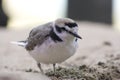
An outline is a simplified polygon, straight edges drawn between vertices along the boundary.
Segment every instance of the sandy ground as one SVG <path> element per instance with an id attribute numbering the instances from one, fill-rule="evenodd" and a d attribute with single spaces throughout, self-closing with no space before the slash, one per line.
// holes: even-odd
<path id="1" fill-rule="evenodd" d="M 42 68 L 43 67 L 46 73 L 46 75 L 41 74 L 34 60 L 26 51 L 26 50 L 21 47 L 15 45 L 11 45 L 10 42 L 11 41 L 18 41 L 26 39 L 30 30 L 31 29 L 23 30 L 8 30 L 1 28 L 0 31 L 0 80 L 52 80 L 50 79 L 55 80 L 120 80 L 120 36 L 120 32 L 117 31 L 112 28 L 108 25 L 93 23 L 84 22 L 80 22 L 79 24 L 80 28 L 80 32 L 78 33 L 84 38 L 81 40 L 79 40 L 79 46 L 77 51 L 76 54 L 66 61 L 57 65 L 60 66 L 62 66 L 62 68 L 60 67 L 57 69 L 58 73 L 57 76 L 54 77 L 52 74 L 52 66 L 43 64 Z M 60 72 L 64 74 L 59 74 Z M 73 70 L 72 72 L 70 71 Z"/>

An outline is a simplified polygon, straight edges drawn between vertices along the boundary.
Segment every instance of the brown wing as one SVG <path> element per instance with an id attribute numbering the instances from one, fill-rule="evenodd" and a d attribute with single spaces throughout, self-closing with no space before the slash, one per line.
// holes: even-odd
<path id="1" fill-rule="evenodd" d="M 48 39 L 49 34 L 52 29 L 52 23 L 49 23 L 42 25 L 35 28 L 31 30 L 31 31 L 27 40 L 26 50 L 30 51 L 34 49 L 35 46 L 40 45 L 47 39 Z"/>

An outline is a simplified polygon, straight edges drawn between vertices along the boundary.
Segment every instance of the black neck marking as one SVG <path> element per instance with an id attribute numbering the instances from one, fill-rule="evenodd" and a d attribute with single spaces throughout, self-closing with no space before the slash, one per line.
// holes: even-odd
<path id="1" fill-rule="evenodd" d="M 54 42 L 63 42 L 63 40 L 57 35 L 56 34 L 53 30 L 53 27 L 50 33 L 50 36 Z"/>

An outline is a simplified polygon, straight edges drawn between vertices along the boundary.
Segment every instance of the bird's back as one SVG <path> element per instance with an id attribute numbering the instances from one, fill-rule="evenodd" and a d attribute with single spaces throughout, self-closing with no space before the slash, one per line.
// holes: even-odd
<path id="1" fill-rule="evenodd" d="M 49 34 L 52 29 L 52 23 L 51 22 L 43 25 L 41 25 L 37 27 L 33 28 L 29 34 L 29 37 L 27 39 L 27 44 L 25 48 L 26 48 L 26 50 L 30 51 L 34 49 L 35 46 L 39 45 L 39 46 L 48 38 Z"/>

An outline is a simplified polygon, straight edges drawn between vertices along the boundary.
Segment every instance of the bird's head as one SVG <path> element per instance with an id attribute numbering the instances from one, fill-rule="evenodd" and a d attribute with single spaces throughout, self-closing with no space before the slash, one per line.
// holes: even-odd
<path id="1" fill-rule="evenodd" d="M 82 37 L 78 35 L 78 25 L 74 20 L 67 18 L 60 18 L 56 20 L 55 20 L 53 24 L 54 27 L 53 27 L 56 34 L 62 39 L 66 38 L 71 39 L 77 38 L 82 39 Z"/>

